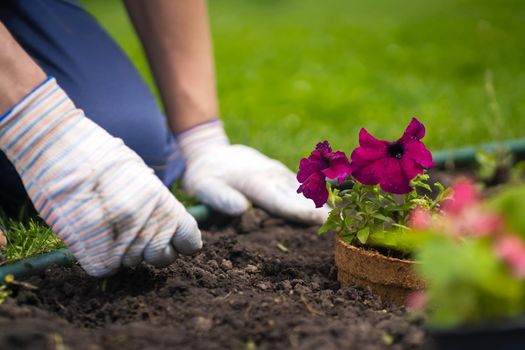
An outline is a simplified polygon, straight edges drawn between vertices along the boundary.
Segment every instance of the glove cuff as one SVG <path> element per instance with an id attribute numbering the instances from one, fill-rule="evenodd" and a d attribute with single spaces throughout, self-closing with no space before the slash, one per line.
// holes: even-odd
<path id="1" fill-rule="evenodd" d="M 24 108 L 34 100 L 36 96 L 38 96 L 40 91 L 45 90 L 45 86 L 47 86 L 50 81 L 54 81 L 56 85 L 56 80 L 52 76 L 48 76 L 45 80 L 32 90 L 17 103 L 0 116 L 0 129 L 4 120 L 8 119 L 14 115 L 16 115 L 19 110 Z"/>
<path id="2" fill-rule="evenodd" d="M 38 86 L 13 107 L 0 117 L 0 148 L 13 163 L 17 167 L 26 165 L 29 159 L 43 146 L 42 142 L 46 135 L 51 134 L 54 128 L 63 122 L 63 118 L 75 110 L 75 106 L 65 93 L 58 85 L 54 78 L 50 77 Z"/>
<path id="3" fill-rule="evenodd" d="M 219 119 L 216 119 L 199 124 L 176 135 L 178 145 L 182 152 L 182 154 L 186 161 L 193 159 L 206 150 L 214 147 L 226 145 L 230 143 L 228 138 L 224 130 L 222 121 Z"/>

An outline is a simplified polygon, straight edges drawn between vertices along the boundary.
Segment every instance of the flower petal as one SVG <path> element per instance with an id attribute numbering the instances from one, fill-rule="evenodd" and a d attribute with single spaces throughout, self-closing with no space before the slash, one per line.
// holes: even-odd
<path id="1" fill-rule="evenodd" d="M 338 151 L 333 153 L 330 159 L 330 167 L 322 171 L 325 176 L 331 179 L 337 179 L 340 184 L 342 182 L 350 175 L 351 171 L 350 164 L 348 159 L 344 152 Z"/>
<path id="2" fill-rule="evenodd" d="M 368 133 L 366 129 L 362 128 L 359 134 L 359 141 L 360 147 L 354 149 L 351 155 L 351 171 L 353 177 L 364 184 L 372 185 L 378 183 L 378 177 L 380 169 L 376 169 L 375 162 L 383 158 L 387 157 L 387 148 L 388 142 L 377 139 Z"/>
<path id="3" fill-rule="evenodd" d="M 416 208 L 412 210 L 409 216 L 408 223 L 409 227 L 415 230 L 426 230 L 430 228 L 432 223 L 432 215 L 429 209 L 424 208 L 420 207 L 416 207 Z"/>
<path id="4" fill-rule="evenodd" d="M 407 157 L 411 159 L 416 162 L 423 167 L 429 169 L 436 165 L 432 160 L 432 154 L 421 141 L 413 140 L 405 143 L 404 147 L 405 151 L 403 157 Z"/>
<path id="5" fill-rule="evenodd" d="M 425 133 L 425 129 L 424 125 L 415 118 L 412 118 L 403 135 L 398 141 L 402 143 L 405 143 L 411 140 L 419 140 L 424 137 Z"/>
<path id="6" fill-rule="evenodd" d="M 305 197 L 313 200 L 317 208 L 321 207 L 327 202 L 328 198 L 328 193 L 324 176 L 322 173 L 314 173 L 306 179 L 300 186 L 297 191 L 297 193 L 302 193 Z"/>
<path id="7" fill-rule="evenodd" d="M 402 171 L 404 172 L 406 178 L 409 182 L 413 179 L 414 179 L 417 175 L 425 173 L 423 167 L 418 164 L 418 163 L 407 157 L 402 157 L 401 162 Z"/>
<path id="8" fill-rule="evenodd" d="M 362 166 L 370 163 L 382 158 L 388 157 L 388 153 L 387 144 L 381 144 L 381 147 L 359 147 L 354 150 L 351 155 L 352 165 L 355 161 L 356 166 Z"/>
<path id="9" fill-rule="evenodd" d="M 474 182 L 468 179 L 460 179 L 453 184 L 451 188 L 452 188 L 453 194 L 452 198 L 443 202 L 442 207 L 445 212 L 450 215 L 454 216 L 459 215 L 465 210 L 471 207 L 479 204 L 480 200 L 480 195 L 478 190 Z"/>
<path id="10" fill-rule="evenodd" d="M 525 244 L 517 235 L 509 234 L 499 239 L 496 243 L 494 248 L 496 255 L 500 257 L 510 268 L 515 277 L 521 279 L 525 279 Z"/>
<path id="11" fill-rule="evenodd" d="M 320 158 L 319 158 L 314 155 L 310 155 L 308 158 L 304 158 L 300 160 L 299 170 L 297 174 L 297 180 L 302 183 L 303 182 L 314 173 L 320 173 L 326 166 L 325 162 Z"/>
<path id="12" fill-rule="evenodd" d="M 400 160 L 395 158 L 386 158 L 381 161 L 382 173 L 379 183 L 381 187 L 384 191 L 396 194 L 405 194 L 411 192 L 413 189 L 410 187 L 409 182 L 402 168 L 402 164 Z"/>
<path id="13" fill-rule="evenodd" d="M 370 134 L 368 133 L 366 129 L 362 128 L 360 131 L 359 136 L 359 143 L 361 147 L 372 148 L 379 148 L 383 147 L 388 143 L 385 141 L 379 140 L 374 137 Z"/>
<path id="14" fill-rule="evenodd" d="M 332 153 L 332 149 L 328 141 L 324 140 L 326 141 L 320 142 L 316 145 L 316 149 L 313 153 L 316 151 L 320 153 L 318 154 L 323 158 L 329 158 Z"/>
<path id="15" fill-rule="evenodd" d="M 355 179 L 363 184 L 368 185 L 374 185 L 379 183 L 380 179 L 380 175 L 383 171 L 382 164 L 385 158 L 381 158 L 374 161 L 363 163 L 358 166 L 353 161 L 351 164 L 352 175 Z"/>

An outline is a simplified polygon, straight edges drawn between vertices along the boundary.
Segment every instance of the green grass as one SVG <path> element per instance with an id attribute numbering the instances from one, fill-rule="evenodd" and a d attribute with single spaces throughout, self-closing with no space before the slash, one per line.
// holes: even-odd
<path id="1" fill-rule="evenodd" d="M 62 241 L 56 236 L 52 230 L 45 225 L 36 215 L 28 214 L 23 210 L 17 218 L 11 218 L 0 212 L 0 227 L 7 238 L 8 242 L 6 249 L 0 253 L 0 265 L 4 263 L 9 263 L 56 249 L 64 247 Z"/>
<path id="2" fill-rule="evenodd" d="M 397 138 L 413 115 L 419 117 L 427 126 L 426 142 L 434 150 L 470 144 L 525 136 L 525 2 L 521 0 L 448 0 L 435 1 L 395 0 L 360 1 L 340 0 L 211 0 L 210 5 L 222 115 L 232 142 L 248 144 L 296 169 L 300 158 L 308 153 L 319 140 L 329 139 L 336 148 L 350 152 L 356 146 L 358 130 L 363 126 L 379 137 L 387 139 Z M 120 1 L 89 0 L 83 2 L 126 51 L 150 86 L 154 88 L 143 54 Z"/>
<path id="3" fill-rule="evenodd" d="M 427 126 L 427 142 L 433 150 L 506 138 L 525 137 L 525 41 L 522 34 L 525 29 L 525 3 L 521 0 L 449 0 L 435 1 L 395 0 L 359 1 L 339 0 L 251 0 L 215 0 L 209 2 L 215 48 L 222 116 L 232 141 L 249 144 L 295 168 L 300 157 L 309 152 L 319 140 L 328 139 L 337 147 L 349 152 L 356 144 L 358 130 L 363 126 L 379 137 L 390 139 L 398 137 L 412 116 L 418 116 Z M 84 2 L 127 52 L 149 83 L 153 86 L 141 49 L 119 2 L 97 1 L 91 0 Z M 487 71 L 493 77 L 495 92 L 503 120 L 499 131 L 494 128 L 494 116 L 485 87 Z"/>

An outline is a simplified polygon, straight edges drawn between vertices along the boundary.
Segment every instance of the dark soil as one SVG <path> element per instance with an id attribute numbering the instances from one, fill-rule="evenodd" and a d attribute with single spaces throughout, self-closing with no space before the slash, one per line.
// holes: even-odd
<path id="1" fill-rule="evenodd" d="M 48 269 L 44 275 L 29 278 L 25 281 L 35 286 L 37 290 L 20 287 L 0 308 L 0 349 L 219 349 L 420 349 L 427 337 L 422 327 L 422 319 L 407 314 L 404 309 L 383 304 L 367 291 L 356 287 L 339 289 L 333 259 L 333 236 L 316 236 L 317 227 L 298 227 L 268 216 L 260 210 L 253 210 L 238 220 L 220 229 L 214 228 L 204 231 L 205 247 L 194 257 L 180 257 L 170 268 L 158 269 L 144 265 L 126 270 L 106 280 L 99 280 L 89 277 L 78 267 Z"/>

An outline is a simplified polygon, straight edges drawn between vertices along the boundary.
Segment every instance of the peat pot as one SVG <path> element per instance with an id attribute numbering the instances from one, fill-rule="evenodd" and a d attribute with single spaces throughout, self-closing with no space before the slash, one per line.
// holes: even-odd
<path id="1" fill-rule="evenodd" d="M 467 326 L 448 329 L 442 329 L 438 330 L 434 329 L 429 332 L 433 341 L 432 348 L 438 350 L 463 350 L 467 349 L 486 350 L 521 350 L 525 349 L 525 317 L 496 324 L 489 324 L 477 326 Z"/>
<path id="2" fill-rule="evenodd" d="M 352 284 L 367 288 L 380 297 L 382 301 L 400 305 L 404 304 L 408 295 L 412 292 L 424 289 L 424 283 L 416 274 L 413 268 L 417 262 L 409 260 L 388 257 L 376 252 L 363 249 L 352 245 L 344 241 L 341 236 L 336 235 L 335 248 L 335 262 L 338 270 L 337 276 L 342 288 Z"/>

